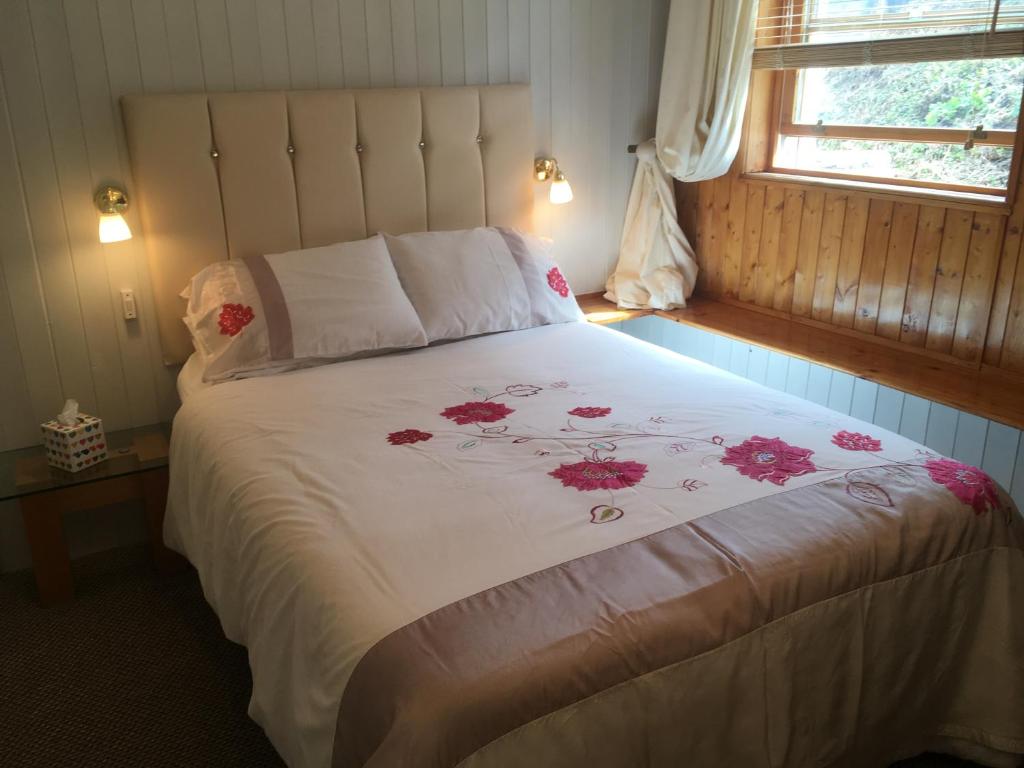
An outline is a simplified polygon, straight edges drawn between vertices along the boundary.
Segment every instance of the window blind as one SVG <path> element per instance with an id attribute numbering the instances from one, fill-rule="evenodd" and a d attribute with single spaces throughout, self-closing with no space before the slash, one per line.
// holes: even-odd
<path id="1" fill-rule="evenodd" d="M 1024 56 L 1024 0 L 762 0 L 762 10 L 757 25 L 757 47 L 754 53 L 753 67 L 763 69 L 830 67 L 1015 56 Z"/>

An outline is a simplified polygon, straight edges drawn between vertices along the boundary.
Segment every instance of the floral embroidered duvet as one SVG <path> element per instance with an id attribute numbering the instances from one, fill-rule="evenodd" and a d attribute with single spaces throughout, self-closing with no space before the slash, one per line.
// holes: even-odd
<path id="1" fill-rule="evenodd" d="M 193 561 L 229 637 L 247 645 L 255 683 L 250 711 L 291 766 L 675 765 L 686 755 L 691 765 L 881 765 L 925 748 L 990 753 L 996 761 L 1024 753 L 1024 650 L 1022 524 L 1008 497 L 985 473 L 890 433 L 602 328 L 572 322 L 463 341 L 432 348 L 215 386 L 189 397 L 175 421 L 166 538 Z"/>

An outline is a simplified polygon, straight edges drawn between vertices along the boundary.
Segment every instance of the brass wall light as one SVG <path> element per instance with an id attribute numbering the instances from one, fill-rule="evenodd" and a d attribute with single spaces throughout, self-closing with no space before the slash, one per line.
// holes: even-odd
<path id="1" fill-rule="evenodd" d="M 131 231 L 123 216 L 128 207 L 128 199 L 124 191 L 116 187 L 108 186 L 99 189 L 94 198 L 96 206 L 100 213 L 99 226 L 99 239 L 101 243 L 111 243 L 127 240 L 132 237 Z"/>
<path id="2" fill-rule="evenodd" d="M 570 202 L 573 198 L 573 193 L 570 184 L 554 158 L 536 158 L 534 170 L 536 180 L 540 182 L 551 180 L 551 186 L 549 194 L 551 204 L 564 204 Z"/>

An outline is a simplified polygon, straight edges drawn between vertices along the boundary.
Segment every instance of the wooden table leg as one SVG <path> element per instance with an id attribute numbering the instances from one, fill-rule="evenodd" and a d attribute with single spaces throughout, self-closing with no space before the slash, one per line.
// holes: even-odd
<path id="1" fill-rule="evenodd" d="M 30 548 L 34 572 L 41 602 L 47 606 L 72 599 L 73 593 L 70 559 L 63 532 L 60 505 L 48 503 L 47 493 L 23 497 L 20 502 L 26 534 Z"/>
<path id="2" fill-rule="evenodd" d="M 168 484 L 168 472 L 167 467 L 142 473 L 143 497 L 147 524 L 149 529 L 151 551 L 155 566 L 158 572 L 165 575 L 179 571 L 188 563 L 182 556 L 166 547 L 163 542 L 163 522 L 165 514 Z"/>

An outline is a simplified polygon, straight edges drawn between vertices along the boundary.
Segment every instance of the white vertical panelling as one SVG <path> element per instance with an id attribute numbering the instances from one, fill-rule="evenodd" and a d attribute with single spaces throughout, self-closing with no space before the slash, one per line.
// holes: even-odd
<path id="1" fill-rule="evenodd" d="M 140 92 L 531 82 L 538 154 L 554 155 L 567 170 L 577 196 L 571 206 L 549 206 L 547 185 L 536 185 L 538 232 L 556 237 L 555 254 L 578 293 L 600 289 L 615 258 L 634 163 L 624 146 L 652 132 L 668 0 L 351 0 L 2 0 L 0 31 L 0 355 L 5 372 L 0 389 L 0 450 L 36 441 L 36 424 L 56 411 L 65 396 L 78 397 L 84 409 L 98 411 L 111 429 L 169 418 L 176 406 L 172 370 L 162 365 L 140 223 L 134 206 L 127 215 L 137 238 L 123 243 L 99 245 L 91 193 L 102 183 L 119 183 L 134 192 L 118 101 L 122 94 Z M 741 344 L 722 347 L 731 370 L 768 379 L 770 357 Z M 127 324 L 120 316 L 120 289 L 136 289 L 140 318 Z M 712 360 L 713 342 L 682 328 L 673 331 L 694 342 L 694 354 Z M 652 340 L 669 338 L 662 323 L 651 323 Z"/>
<path id="2" fill-rule="evenodd" d="M 508 0 L 508 35 L 507 44 L 509 59 L 509 81 L 513 83 L 530 83 L 530 70 L 531 52 L 530 37 L 531 33 L 530 14 L 530 0 Z"/>
<path id="3" fill-rule="evenodd" d="M 174 89 L 180 91 L 199 91 L 204 89 L 205 85 L 196 7 L 189 3 L 172 1 L 164 4 L 166 30 Z M 75 3 L 65 3 L 66 10 Z"/>
<path id="4" fill-rule="evenodd" d="M 880 426 L 894 432 L 899 431 L 901 411 L 903 407 L 904 393 L 886 386 L 879 386 L 877 394 L 874 415 L 871 421 Z"/>
<path id="5" fill-rule="evenodd" d="M 503 84 L 509 82 L 509 57 L 508 0 L 486 0 L 486 42 L 488 82 L 492 84 Z"/>
<path id="6" fill-rule="evenodd" d="M 341 45 L 340 10 L 337 0 L 313 0 L 312 8 L 318 85 L 322 88 L 342 88 L 345 84 Z"/>
<path id="7" fill-rule="evenodd" d="M 988 421 L 972 414 L 961 412 L 958 415 L 952 458 L 979 467 L 982 463 L 987 433 Z"/>
<path id="8" fill-rule="evenodd" d="M 806 397 L 807 387 L 810 369 L 810 364 L 805 360 L 792 359 L 789 363 L 788 373 L 786 379 L 785 391 L 790 394 L 800 397 Z"/>
<path id="9" fill-rule="evenodd" d="M 831 370 L 820 365 L 812 364 L 809 372 L 807 389 L 806 394 L 807 399 L 818 404 L 828 406 L 829 393 L 831 381 Z"/>
<path id="10" fill-rule="evenodd" d="M 463 0 L 439 0 L 442 73 L 442 84 L 446 86 L 462 85 L 466 83 L 466 75 L 464 49 L 465 49 L 464 39 L 462 5 Z"/>
<path id="11" fill-rule="evenodd" d="M 899 427 L 899 433 L 904 436 L 919 443 L 924 443 L 926 438 L 928 418 L 930 407 L 929 401 L 914 395 L 907 394 L 904 399 Z"/>
<path id="12" fill-rule="evenodd" d="M 850 413 L 852 417 L 871 423 L 874 417 L 878 387 L 876 383 L 857 378 L 854 382 Z"/>
<path id="13" fill-rule="evenodd" d="M 1018 506 L 1024 511 L 1024 439 L 1020 430 L 966 413 L 841 372 L 727 338 L 704 330 L 654 317 L 646 317 L 616 324 L 622 332 L 717 366 L 778 390 L 792 393 L 925 444 L 934 451 L 982 468 L 1012 495 Z"/>
<path id="14" fill-rule="evenodd" d="M 856 379 L 852 375 L 837 371 L 833 371 L 829 391 L 828 407 L 839 412 L 849 415 L 851 411 L 855 383 Z"/>
<path id="15" fill-rule="evenodd" d="M 341 42 L 345 80 L 345 88 L 361 88 L 370 86 L 370 71 L 367 28 L 366 8 L 363 0 L 340 0 L 340 14 Z"/>
<path id="16" fill-rule="evenodd" d="M 284 5 L 286 38 L 291 88 L 311 89 L 318 87 L 318 78 L 317 49 L 311 0 L 287 0 Z"/>
<path id="17" fill-rule="evenodd" d="M 423 85 L 437 86 L 442 85 L 441 41 L 439 13 L 440 3 L 436 0 L 415 0 L 415 22 L 417 62 L 419 83 Z"/>
<path id="18" fill-rule="evenodd" d="M 288 45 L 284 17 L 284 10 L 282 0 L 256 0 L 256 10 L 264 87 L 274 89 L 286 89 L 290 87 L 290 70 Z"/>
<path id="19" fill-rule="evenodd" d="M 464 0 L 462 18 L 465 76 L 465 83 L 471 85 L 487 84 L 488 80 L 487 23 L 487 5 L 486 0 Z"/>
<path id="20" fill-rule="evenodd" d="M 766 380 L 766 385 L 774 389 L 781 391 L 785 391 L 788 374 L 789 358 L 776 352 L 772 351 L 769 355 L 769 359 Z"/>
<path id="21" fill-rule="evenodd" d="M 933 403 L 929 411 L 929 416 L 926 431 L 925 445 L 935 451 L 949 457 L 953 454 L 958 412 L 954 409 L 941 404 Z"/>
<path id="22" fill-rule="evenodd" d="M 148 90 L 165 91 L 175 90 L 169 44 L 162 0 L 131 0 L 131 17 L 134 21 L 135 34 L 143 82 Z"/>
<path id="23" fill-rule="evenodd" d="M 231 47 L 228 43 L 230 39 L 226 4 L 215 2 L 200 2 L 195 5 L 205 90 L 232 90 L 235 86 Z M 69 17 L 71 6 L 67 6 Z M 69 27 L 73 31 L 73 26 L 69 21 Z"/>
<path id="24" fill-rule="evenodd" d="M 1020 431 L 1011 427 L 995 422 L 989 422 L 981 466 L 985 471 L 1005 488 L 1010 489 L 1013 483 L 1014 466 L 1021 437 Z M 1024 464 L 1021 471 L 1024 472 Z"/>
<path id="25" fill-rule="evenodd" d="M 227 43 L 231 52 L 234 80 L 234 87 L 240 90 L 250 90 L 264 87 L 263 73 L 262 69 L 259 24 L 256 11 L 255 0 L 225 0 L 229 33 Z M 101 3 L 99 8 L 103 9 L 105 4 Z"/>

